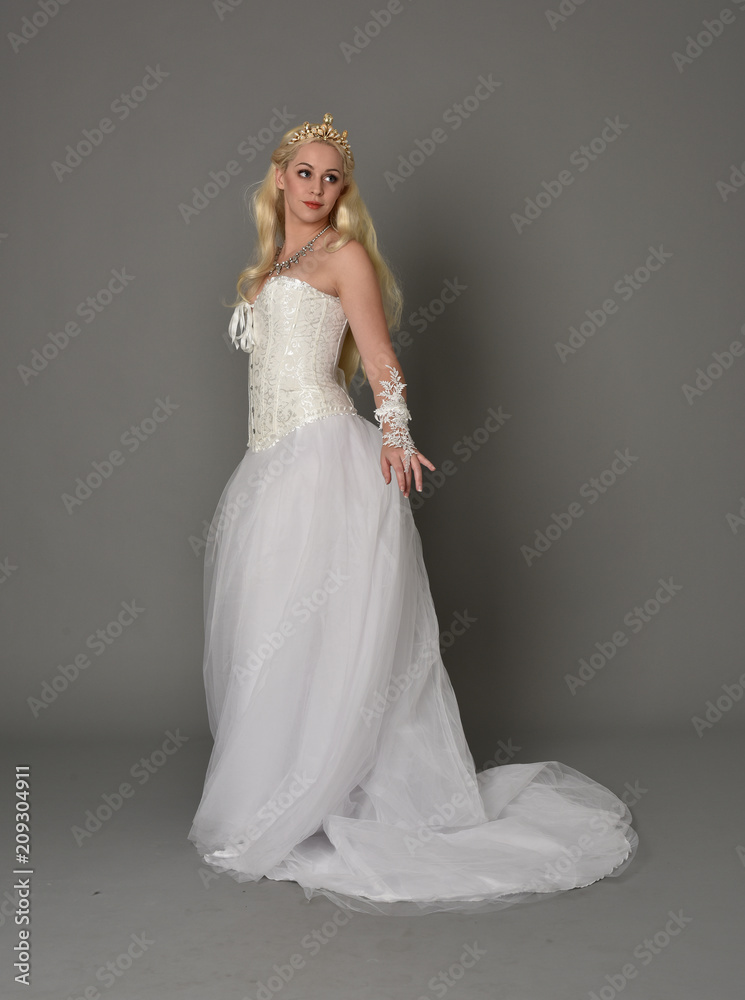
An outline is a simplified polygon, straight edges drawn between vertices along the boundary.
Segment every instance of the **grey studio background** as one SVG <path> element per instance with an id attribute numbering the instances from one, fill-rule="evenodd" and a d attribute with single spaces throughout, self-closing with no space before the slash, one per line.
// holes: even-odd
<path id="1" fill-rule="evenodd" d="M 50 861 L 39 865 L 37 995 L 78 995 L 142 920 L 116 921 L 154 851 L 170 889 L 209 934 L 232 906 L 292 904 L 299 928 L 317 918 L 291 886 L 240 886 L 225 877 L 204 893 L 187 835 L 210 747 L 201 671 L 203 538 L 224 486 L 247 446 L 246 356 L 227 343 L 228 302 L 252 248 L 254 229 L 243 200 L 285 129 L 330 112 L 355 151 L 357 181 L 406 298 L 401 329 L 393 337 L 408 385 L 414 442 L 439 468 L 412 502 L 442 633 L 442 649 L 477 766 L 557 758 L 619 791 L 631 787 L 642 845 L 636 871 L 582 891 L 604 917 L 627 897 L 626 936 L 612 936 L 560 983 L 528 962 L 536 922 L 573 925 L 566 898 L 484 918 L 500 941 L 528 942 L 525 961 L 510 969 L 504 997 L 584 996 L 601 989 L 643 932 L 664 926 L 664 910 L 692 904 L 690 894 L 660 891 L 656 863 L 675 887 L 699 877 L 717 891 L 712 911 L 701 898 L 688 938 L 628 986 L 628 996 L 655 996 L 655 981 L 700 991 L 728 970 L 731 924 L 724 918 L 743 891 L 745 838 L 741 801 L 731 802 L 743 717 L 743 626 L 745 302 L 742 291 L 745 143 L 741 125 L 745 2 L 486 2 L 297 3 L 7 0 L 2 9 L 5 158 L 0 217 L 4 316 L 1 612 L 4 626 L 2 731 L 9 749 L 2 837 L 11 837 L 11 765 L 34 760 L 36 842 Z M 122 996 L 254 997 L 258 982 L 291 947 L 271 946 L 264 966 L 229 973 L 205 944 L 182 967 L 182 981 L 164 976 L 158 946 L 111 989 Z M 178 730 L 187 741 L 90 843 L 75 843 L 69 829 L 142 758 Z M 344 996 L 428 996 L 426 982 L 444 960 L 390 954 L 403 925 L 362 917 L 389 939 L 388 957 Z M 410 951 L 435 927 L 454 956 L 474 932 L 437 917 L 408 925 Z M 451 996 L 496 995 L 487 964 L 508 975 L 497 950 Z M 119 880 L 110 911 L 90 910 L 95 864 Z M 321 963 L 280 997 L 332 994 Z M 698 810 L 703 832 L 666 868 L 671 841 Z M 622 887 L 632 876 L 651 904 L 642 920 Z M 63 930 L 70 914 L 90 932 L 78 949 Z M 373 397 L 367 384 L 352 393 L 359 411 L 372 420 Z M 186 941 L 182 912 L 155 940 Z M 713 852 L 721 866 L 714 879 L 691 875 Z M 16 939 L 3 903 L 2 955 Z M 584 922 L 568 939 L 592 951 Z M 116 848 L 118 836 L 132 848 L 130 869 Z M 692 958 L 704 948 L 712 968 Z"/>

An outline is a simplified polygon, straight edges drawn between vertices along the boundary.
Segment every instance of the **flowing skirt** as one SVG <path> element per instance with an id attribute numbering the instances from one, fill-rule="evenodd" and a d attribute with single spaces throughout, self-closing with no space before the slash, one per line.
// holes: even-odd
<path id="1" fill-rule="evenodd" d="M 604 785 L 557 761 L 501 765 L 476 773 L 451 683 L 439 653 L 439 630 L 413 512 L 394 479 L 386 485 L 380 470 L 381 429 L 360 415 L 334 414 L 296 428 L 270 449 L 246 453 L 225 487 L 208 534 L 204 580 L 205 653 L 204 674 L 209 720 L 214 742 L 201 800 L 188 835 L 208 863 L 242 881 L 268 879 L 297 881 L 308 899 L 320 893 L 348 911 L 407 916 L 446 910 L 491 910 L 580 886 L 624 871 L 639 844 L 628 806 Z"/>

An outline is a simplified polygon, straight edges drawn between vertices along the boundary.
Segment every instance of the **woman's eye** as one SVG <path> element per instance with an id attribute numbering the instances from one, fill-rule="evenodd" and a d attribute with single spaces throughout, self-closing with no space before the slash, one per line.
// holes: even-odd
<path id="1" fill-rule="evenodd" d="M 337 182 L 339 178 L 335 175 L 329 174 L 325 176 L 325 180 L 329 181 L 333 183 Z M 309 174 L 311 172 L 306 168 L 300 168 L 297 175 L 301 176 L 305 174 Z"/>

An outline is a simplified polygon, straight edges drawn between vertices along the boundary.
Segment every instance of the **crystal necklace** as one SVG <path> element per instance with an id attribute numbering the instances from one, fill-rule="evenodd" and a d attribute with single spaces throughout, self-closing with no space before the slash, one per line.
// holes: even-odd
<path id="1" fill-rule="evenodd" d="M 289 268 L 293 263 L 297 263 L 300 257 L 313 252 L 313 244 L 331 225 L 330 223 L 314 236 L 309 242 L 293 255 L 280 263 L 277 259 L 282 247 L 277 247 L 274 260 L 276 260 L 269 273 L 269 277 L 275 276 L 272 272 L 276 272 L 276 277 L 280 274 L 282 269 Z"/>

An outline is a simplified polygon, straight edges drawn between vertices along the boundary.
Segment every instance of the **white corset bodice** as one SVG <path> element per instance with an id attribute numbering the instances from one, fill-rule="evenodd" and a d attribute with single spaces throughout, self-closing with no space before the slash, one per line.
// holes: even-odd
<path id="1" fill-rule="evenodd" d="M 333 413 L 358 413 L 345 387 L 344 373 L 337 365 L 348 321 L 338 298 L 323 292 L 301 279 L 280 275 L 266 281 L 253 305 L 245 301 L 235 307 L 229 328 L 231 340 L 249 354 L 248 390 L 249 394 L 248 447 L 252 452 L 270 447 L 295 428 Z"/>

